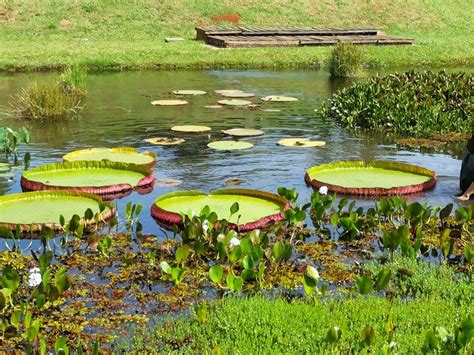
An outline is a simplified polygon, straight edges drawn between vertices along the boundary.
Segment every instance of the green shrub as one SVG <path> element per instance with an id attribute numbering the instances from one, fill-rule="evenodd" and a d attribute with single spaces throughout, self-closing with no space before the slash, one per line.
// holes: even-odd
<path id="1" fill-rule="evenodd" d="M 59 84 L 47 84 L 34 82 L 25 88 L 21 89 L 19 93 L 14 96 L 10 104 L 12 107 L 12 113 L 16 118 L 22 119 L 40 121 L 53 121 L 59 119 L 66 119 L 77 115 L 82 108 L 80 105 L 81 101 L 81 95 L 71 94 L 63 90 Z"/>
<path id="2" fill-rule="evenodd" d="M 83 67 L 79 66 L 71 66 L 64 70 L 61 74 L 58 83 L 63 90 L 67 93 L 74 95 L 83 96 L 86 94 L 86 87 L 85 83 L 87 75 L 87 71 Z"/>
<path id="3" fill-rule="evenodd" d="M 323 105 L 322 111 L 326 116 L 334 119 L 349 129 L 374 130 L 381 130 L 403 135 L 418 137 L 428 137 L 434 132 L 443 134 L 455 132 L 464 133 L 470 133 L 473 128 L 473 94 L 474 78 L 472 74 L 461 73 L 449 74 L 443 71 L 436 73 L 430 71 L 422 72 L 411 71 L 404 73 L 397 73 L 384 76 L 376 76 L 365 82 L 357 83 L 337 93 Z"/>
<path id="4" fill-rule="evenodd" d="M 359 48 L 351 43 L 339 42 L 334 48 L 331 53 L 328 65 L 331 77 L 340 78 L 357 76 L 360 71 L 362 67 L 363 61 L 363 57 L 362 53 Z"/>

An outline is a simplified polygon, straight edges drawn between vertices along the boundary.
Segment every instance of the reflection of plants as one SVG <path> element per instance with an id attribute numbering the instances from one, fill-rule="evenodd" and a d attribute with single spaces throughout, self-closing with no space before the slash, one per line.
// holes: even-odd
<path id="1" fill-rule="evenodd" d="M 6 161 L 12 156 L 16 165 L 18 158 L 18 147 L 23 143 L 29 144 L 30 140 L 30 136 L 29 132 L 27 128 L 23 127 L 16 131 L 8 127 L 0 127 L 0 153 L 4 154 Z M 25 163 L 28 159 L 26 158 L 29 156 L 28 152 L 25 156 Z"/>

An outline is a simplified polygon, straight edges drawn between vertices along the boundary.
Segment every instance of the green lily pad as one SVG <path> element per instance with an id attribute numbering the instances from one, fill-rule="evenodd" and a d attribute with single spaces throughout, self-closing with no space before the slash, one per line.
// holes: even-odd
<path id="1" fill-rule="evenodd" d="M 78 161 L 111 161 L 116 162 L 131 163 L 139 165 L 150 165 L 155 163 L 156 155 L 152 153 L 144 152 L 146 153 L 140 153 L 134 148 L 121 147 L 117 148 L 94 148 L 78 150 L 69 153 L 63 156 L 63 160 L 67 162 Z"/>
<path id="2" fill-rule="evenodd" d="M 191 96 L 204 95 L 208 92 L 200 90 L 199 90 L 177 90 L 173 91 L 173 94 L 178 95 L 189 95 Z"/>
<path id="3" fill-rule="evenodd" d="M 232 98 L 248 98 L 253 97 L 256 95 L 252 93 L 241 92 L 235 91 L 237 92 L 232 92 L 222 93 L 221 95 L 225 97 Z"/>
<path id="4" fill-rule="evenodd" d="M 256 129 L 236 128 L 232 129 L 226 130 L 221 131 L 226 135 L 238 137 L 242 137 L 259 136 L 264 135 L 264 133 L 262 130 Z"/>
<path id="5" fill-rule="evenodd" d="M 266 96 L 260 99 L 264 101 L 279 102 L 291 102 L 298 101 L 298 99 L 294 97 L 269 95 L 271 96 Z"/>
<path id="6" fill-rule="evenodd" d="M 153 138 L 149 138 L 145 139 L 146 142 L 151 144 L 158 145 L 166 145 L 164 146 L 172 145 L 176 145 L 181 144 L 185 142 L 185 139 L 181 138 L 160 137 L 155 137 Z"/>
<path id="7" fill-rule="evenodd" d="M 228 99 L 224 100 L 221 100 L 217 102 L 222 105 L 233 106 L 244 106 L 252 104 L 252 102 L 251 101 L 236 99 Z"/>
<path id="8" fill-rule="evenodd" d="M 156 100 L 151 102 L 152 105 L 157 106 L 177 106 L 184 105 L 188 104 L 188 102 L 184 100 L 175 100 L 169 99 L 171 100 Z"/>
<path id="9" fill-rule="evenodd" d="M 282 146 L 293 147 L 300 147 L 304 148 L 309 147 L 319 147 L 323 146 L 327 143 L 323 141 L 312 141 L 306 138 L 286 138 L 279 141 L 278 140 L 278 144 Z"/>
<path id="10" fill-rule="evenodd" d="M 213 109 L 221 109 L 225 107 L 221 105 L 207 105 L 205 106 L 204 107 L 204 108 Z"/>
<path id="11" fill-rule="evenodd" d="M 50 227 L 56 229 L 61 229 L 59 222 L 59 216 L 63 215 L 68 222 L 75 213 L 82 217 L 87 209 L 91 209 L 94 214 L 99 213 L 102 219 L 107 219 L 111 217 L 115 214 L 114 208 L 109 204 L 102 201 L 98 196 L 82 192 L 74 191 L 36 191 L 24 193 L 0 196 L 0 225 L 12 230 L 19 224 L 23 231 L 29 231 L 32 226 L 34 231 L 40 230 L 41 224 L 46 224 Z M 101 213 L 100 210 L 102 204 L 105 208 Z"/>
<path id="12" fill-rule="evenodd" d="M 215 90 L 214 92 L 219 95 L 229 94 L 236 93 L 240 93 L 244 92 L 242 90 L 234 89 L 223 89 L 219 90 Z"/>
<path id="13" fill-rule="evenodd" d="M 211 128 L 207 126 L 195 125 L 178 125 L 180 126 L 175 126 L 170 129 L 173 131 L 183 133 L 201 133 L 211 131 Z"/>
<path id="14" fill-rule="evenodd" d="M 242 141 L 216 141 L 208 144 L 207 146 L 214 149 L 219 150 L 239 150 L 252 148 L 254 146 L 251 143 Z"/>

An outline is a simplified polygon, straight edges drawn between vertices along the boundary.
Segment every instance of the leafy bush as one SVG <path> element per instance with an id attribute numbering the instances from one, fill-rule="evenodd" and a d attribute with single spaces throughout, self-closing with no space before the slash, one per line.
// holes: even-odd
<path id="1" fill-rule="evenodd" d="M 338 42 L 332 51 L 328 64 L 331 77 L 339 78 L 350 77 L 356 76 L 361 69 L 363 61 L 363 57 L 362 53 L 359 48 L 351 43 L 342 42 Z"/>
<path id="2" fill-rule="evenodd" d="M 357 83 L 339 92 L 323 106 L 322 111 L 326 116 L 334 119 L 350 129 L 373 130 L 383 130 L 402 135 L 421 137 L 426 137 L 435 132 L 444 134 L 452 132 L 470 133 L 473 128 L 473 97 L 474 75 L 465 73 L 449 74 L 443 71 L 436 73 L 429 71 L 419 73 L 412 71 L 404 73 L 398 73 L 385 76 L 376 76 L 365 82 Z"/>
<path id="3" fill-rule="evenodd" d="M 65 119 L 70 118 L 78 114 L 82 107 L 80 106 L 81 100 L 80 96 L 66 92 L 62 88 L 59 84 L 47 84 L 32 82 L 28 87 L 21 89 L 19 93 L 14 97 L 11 103 L 12 109 L 12 114 L 16 117 L 22 119 L 40 121 L 53 121 L 59 119 Z"/>

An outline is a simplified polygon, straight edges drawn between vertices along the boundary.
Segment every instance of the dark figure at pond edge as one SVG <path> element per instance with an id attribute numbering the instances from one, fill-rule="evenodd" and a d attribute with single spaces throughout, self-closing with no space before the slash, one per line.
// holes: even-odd
<path id="1" fill-rule="evenodd" d="M 463 192 L 457 199 L 464 201 L 468 200 L 474 193 L 474 132 L 467 144 L 467 152 L 463 160 L 461 168 L 460 179 L 460 187 Z"/>

